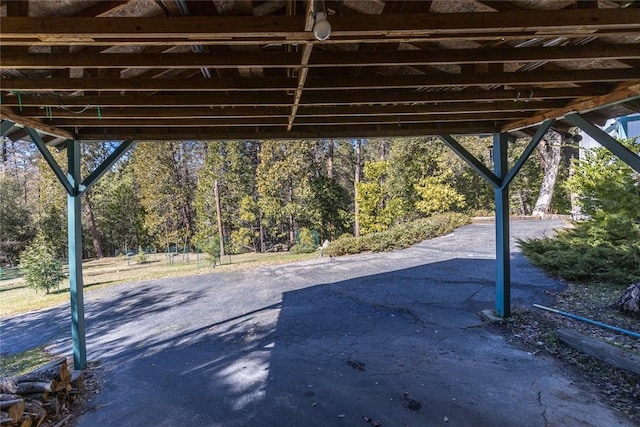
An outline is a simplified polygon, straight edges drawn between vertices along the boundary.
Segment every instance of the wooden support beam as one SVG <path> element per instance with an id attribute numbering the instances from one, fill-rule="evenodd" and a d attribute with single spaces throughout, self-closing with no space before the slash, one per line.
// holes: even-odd
<path id="1" fill-rule="evenodd" d="M 0 119 L 8 120 L 18 125 L 25 127 L 30 127 L 51 135 L 63 137 L 69 139 L 74 139 L 71 133 L 53 126 L 41 122 L 41 121 L 22 116 L 5 107 L 3 105 L 0 109 Z"/>
<path id="2" fill-rule="evenodd" d="M 600 45 L 495 49 L 406 50 L 397 51 L 351 52 L 334 51 L 328 52 L 315 52 L 312 56 L 302 48 L 302 54 L 285 52 L 250 52 L 230 51 L 221 56 L 218 52 L 212 53 L 99 53 L 59 54 L 37 53 L 17 53 L 3 57 L 2 64 L 3 68 L 21 69 L 100 68 L 181 68 L 188 69 L 254 67 L 271 68 L 294 67 L 300 68 L 333 67 L 341 66 L 346 67 L 377 66 L 381 65 L 412 66 L 459 64 L 480 64 L 513 62 L 524 63 L 544 61 L 570 61 L 590 59 L 606 60 L 635 59 L 640 58 L 640 50 L 637 45 Z"/>
<path id="3" fill-rule="evenodd" d="M 490 103 L 451 103 L 444 106 L 431 104 L 417 105 L 400 105 L 378 106 L 365 105 L 357 106 L 340 105 L 336 106 L 312 106 L 302 105 L 298 110 L 297 117 L 363 116 L 414 115 L 429 115 L 447 113 L 465 114 L 478 113 L 534 112 L 546 109 L 556 108 L 566 105 L 564 101 L 535 101 L 529 102 L 499 101 Z M 112 108 L 101 106 L 100 119 L 167 119 L 208 118 L 225 117 L 230 118 L 253 117 L 290 117 L 290 108 L 286 106 L 256 107 L 210 107 L 206 108 L 190 107 L 167 107 L 163 108 L 147 107 Z M 49 112 L 45 108 L 24 107 L 23 114 L 32 118 L 55 120 L 63 118 L 73 118 L 80 124 L 86 119 L 98 119 L 97 110 L 93 108 L 81 113 L 55 108 Z"/>
<path id="4" fill-rule="evenodd" d="M 401 116 L 391 114 L 385 115 L 365 116 L 327 115 L 323 117 L 298 117 L 295 125 L 304 126 L 319 126 L 377 124 L 394 124 L 400 126 L 410 123 L 422 123 L 471 122 L 482 120 L 508 121 L 520 117 L 526 117 L 529 113 L 512 111 L 510 112 L 488 113 L 474 113 L 459 115 L 446 113 L 427 115 L 405 115 Z M 288 121 L 282 117 L 242 117 L 238 118 L 222 117 L 198 117 L 185 119 L 178 118 L 170 119 L 171 127 L 224 127 L 247 126 L 279 126 L 288 125 Z M 127 127 L 165 127 L 168 119 L 160 118 L 132 119 L 128 118 L 110 118 L 77 120 L 64 118 L 66 119 L 55 119 L 51 122 L 60 127 L 76 127 L 80 128 L 93 127 L 108 127 L 112 126 Z"/>
<path id="5" fill-rule="evenodd" d="M 480 122 L 476 121 L 465 123 L 434 123 L 426 125 L 407 125 L 397 126 L 397 124 L 383 125 L 363 125 L 356 128 L 352 126 L 334 126 L 302 127 L 294 126 L 291 131 L 286 131 L 286 126 L 278 127 L 267 127 L 191 128 L 187 131 L 183 128 L 172 128 L 168 127 L 158 128 L 94 128 L 78 129 L 77 138 L 84 140 L 114 140 L 131 138 L 140 141 L 179 141 L 199 139 L 205 140 L 212 139 L 247 140 L 282 138 L 287 139 L 347 138 L 351 138 L 375 135 L 379 137 L 395 137 L 425 135 L 437 135 L 442 133 L 475 135 L 484 133 L 493 126 L 493 122 Z"/>
<path id="6" fill-rule="evenodd" d="M 73 17 L 14 17 L 0 18 L 3 40 L 38 40 L 46 42 L 61 41 L 69 42 L 78 40 L 86 42 L 107 38 L 113 45 L 119 40 L 162 39 L 166 40 L 187 39 L 193 43 L 200 43 L 205 40 L 251 39 L 258 40 L 277 40 L 293 42 L 311 41 L 314 36 L 304 29 L 304 23 L 296 16 L 256 16 L 192 17 L 170 18 L 110 17 L 77 19 Z M 393 37 L 427 36 L 436 34 L 493 33 L 509 33 L 532 32 L 557 35 L 563 31 L 588 33 L 600 30 L 618 30 L 627 31 L 640 29 L 640 10 L 629 8 L 622 13 L 617 9 L 589 9 L 545 11 L 541 10 L 512 11 L 495 13 L 471 13 L 437 14 L 422 13 L 386 15 L 359 15 L 357 21 L 349 16 L 334 15 L 331 19 L 332 37 L 362 37 L 378 35 Z"/>
<path id="7" fill-rule="evenodd" d="M 338 91 L 350 89 L 403 89 L 505 85 L 562 84 L 569 84 L 635 81 L 640 80 L 640 69 L 624 69 L 602 70 L 591 70 L 542 71 L 464 74 L 441 73 L 429 75 L 337 77 L 332 78 L 316 77 L 306 79 L 305 90 L 330 90 Z M 168 91 L 296 91 L 298 86 L 298 79 L 280 78 L 251 79 L 247 78 L 228 79 L 206 79 L 202 78 L 182 79 L 139 79 L 135 78 L 125 79 L 77 79 L 52 78 L 44 79 L 16 78 L 2 78 L 3 90 L 23 91 Z"/>
<path id="8" fill-rule="evenodd" d="M 640 98 L 640 83 L 633 81 L 628 83 L 619 85 L 608 93 L 604 95 L 587 98 L 582 98 L 563 107 L 558 109 L 549 110 L 535 115 L 528 119 L 520 120 L 508 123 L 503 128 L 503 130 L 510 131 L 517 130 L 538 124 L 547 119 L 555 119 L 563 117 L 567 114 L 575 112 L 582 113 L 588 112 L 609 105 Z"/>
<path id="9" fill-rule="evenodd" d="M 475 90 L 423 92 L 366 90 L 358 90 L 346 92 L 323 92 L 317 91 L 304 93 L 299 105 L 332 105 L 349 105 L 394 104 L 468 103 L 479 100 L 484 104 L 491 102 L 506 101 L 518 104 L 548 100 L 567 100 L 571 98 L 601 96 L 612 92 L 612 86 L 605 84 L 595 84 L 574 88 L 503 90 Z M 291 105 L 293 99 L 291 95 L 272 93 L 251 93 L 235 92 L 229 94 L 211 92 L 205 93 L 145 96 L 141 95 L 122 95 L 103 94 L 95 96 L 80 96 L 76 95 L 60 96 L 23 94 L 20 99 L 8 93 L 2 94 L 2 102 L 4 106 L 42 107 L 46 106 L 76 109 L 103 107 L 162 107 L 166 108 L 186 106 L 223 107 L 252 106 L 284 106 Z"/>

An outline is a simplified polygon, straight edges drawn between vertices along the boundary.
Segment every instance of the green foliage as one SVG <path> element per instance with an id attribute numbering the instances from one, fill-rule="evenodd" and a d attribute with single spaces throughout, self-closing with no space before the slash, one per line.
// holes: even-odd
<path id="1" fill-rule="evenodd" d="M 387 230 L 358 237 L 343 235 L 338 240 L 331 242 L 325 252 L 330 256 L 339 256 L 349 254 L 355 254 L 367 251 L 378 252 L 394 250 L 408 247 L 421 241 L 449 233 L 455 229 L 470 222 L 470 217 L 457 213 L 447 213 L 445 214 L 435 215 L 429 218 L 424 218 L 394 226 Z"/>
<path id="2" fill-rule="evenodd" d="M 557 237 L 526 240 L 519 242 L 523 252 L 533 263 L 548 272 L 569 281 L 588 283 L 608 283 L 625 286 L 640 280 L 640 232 L 637 226 L 627 219 L 619 216 L 611 216 L 604 222 L 591 221 L 579 224 L 573 229 L 559 231 Z"/>
<path id="3" fill-rule="evenodd" d="M 148 262 L 148 256 L 141 246 L 140 246 L 137 253 L 135 257 L 135 262 L 139 264 L 143 264 L 147 262 Z"/>
<path id="4" fill-rule="evenodd" d="M 314 237 L 314 233 L 307 228 L 303 228 L 299 230 L 297 238 L 297 243 L 288 250 L 293 254 L 308 253 L 313 253 L 318 249 L 318 245 Z"/>
<path id="5" fill-rule="evenodd" d="M 637 220 L 640 216 L 640 193 L 638 175 L 605 149 L 599 148 L 587 154 L 585 159 L 577 163 L 574 177 L 569 180 L 569 187 L 578 193 L 584 213 L 591 215 L 591 220 L 578 223 L 572 229 L 560 231 L 556 237 L 552 238 L 533 239 L 519 242 L 524 254 L 530 258 L 532 262 L 550 273 L 561 277 L 566 280 L 587 283 L 607 283 L 625 286 L 640 279 L 640 224 Z M 632 141 L 622 141 L 631 149 L 638 151 L 638 144 Z"/>
<path id="6" fill-rule="evenodd" d="M 66 216 L 67 204 L 66 191 L 62 188 L 60 183 L 44 158 L 40 158 L 38 165 L 40 176 L 38 183 L 38 207 L 39 213 L 37 217 L 37 232 L 43 236 L 48 246 L 52 248 L 57 257 L 60 258 L 67 256 L 67 225 Z M 57 152 L 53 149 L 51 153 L 55 160 L 60 164 L 65 164 L 66 160 L 62 152 Z"/>
<path id="7" fill-rule="evenodd" d="M 294 230 L 300 226 L 313 226 L 320 220 L 321 214 L 318 210 L 315 201 L 313 181 L 317 174 L 318 165 L 315 156 L 315 148 L 312 143 L 305 141 L 263 141 L 259 157 L 260 161 L 256 173 L 256 179 L 258 194 L 258 204 L 263 215 L 262 220 L 272 240 L 284 240 L 288 236 L 289 243 L 293 243 L 294 237 Z"/>
<path id="8" fill-rule="evenodd" d="M 209 238 L 203 239 L 198 243 L 199 247 L 206 256 L 207 260 L 212 264 L 220 259 L 220 241 L 218 236 L 210 237 Z"/>
<path id="9" fill-rule="evenodd" d="M 584 214 L 594 216 L 600 211 L 615 214 L 621 214 L 631 218 L 640 218 L 640 174 L 636 173 L 624 162 L 608 150 L 604 148 L 596 148 L 586 152 L 584 160 L 577 162 L 574 174 L 567 182 L 568 187 L 573 191 L 579 194 L 579 201 Z M 636 140 L 622 140 L 621 143 L 636 153 L 640 152 L 640 142 Z"/>
<path id="10" fill-rule="evenodd" d="M 201 152 L 201 146 L 197 143 L 155 142 L 151 143 L 143 142 L 137 145 L 131 160 L 135 178 L 144 212 L 144 226 L 152 235 L 155 244 L 164 247 L 177 243 L 181 245 L 191 243 L 195 229 L 195 215 L 193 204 L 196 172 Z"/>
<path id="11" fill-rule="evenodd" d="M 21 268 L 23 272 L 25 281 L 28 287 L 36 289 L 44 289 L 46 293 L 49 293 L 50 289 L 59 285 L 65 277 L 62 271 L 62 263 L 56 258 L 52 249 L 46 242 L 42 235 L 38 235 L 31 245 L 26 248 L 22 253 L 20 257 Z"/>
<path id="12" fill-rule="evenodd" d="M 0 267 L 15 265 L 18 260 L 20 252 L 24 250 L 29 242 L 34 237 L 34 230 L 32 218 L 30 212 L 24 204 L 20 202 L 24 198 L 20 187 L 20 183 L 14 178 L 0 178 Z"/>
<path id="13" fill-rule="evenodd" d="M 365 235 L 371 233 L 380 232 L 386 230 L 393 224 L 399 221 L 402 216 L 403 208 L 402 200 L 390 194 L 385 191 L 385 181 L 388 176 L 388 169 L 389 162 L 384 160 L 368 162 L 364 167 L 364 173 L 366 181 L 357 184 L 358 194 L 357 198 L 359 207 L 358 219 L 360 224 L 360 234 Z"/>
<path id="14" fill-rule="evenodd" d="M 452 173 L 447 173 L 437 176 L 431 176 L 420 179 L 419 183 L 415 185 L 416 190 L 422 199 L 416 202 L 416 207 L 419 211 L 428 216 L 453 210 L 458 210 L 464 208 L 465 204 L 465 200 L 464 196 L 457 192 L 456 189 L 445 181 L 452 176 Z"/>

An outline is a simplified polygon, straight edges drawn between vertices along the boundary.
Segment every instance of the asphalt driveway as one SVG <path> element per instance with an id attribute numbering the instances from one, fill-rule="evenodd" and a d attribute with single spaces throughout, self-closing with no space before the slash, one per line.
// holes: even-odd
<path id="1" fill-rule="evenodd" d="M 376 420 L 383 426 L 615 426 L 632 425 L 598 399 L 597 395 L 553 358 L 515 348 L 485 326 L 477 312 L 494 307 L 494 224 L 477 223 L 462 228 L 451 234 L 401 251 L 316 260 L 231 273 L 211 273 L 190 277 L 130 283 L 86 294 L 88 358 L 99 362 L 105 384 L 89 411 L 80 418 L 79 426 L 373 426 Z M 1 321 L 0 351 L 14 352 L 46 343 L 59 352 L 70 354 L 70 325 L 68 307 L 59 307 Z M 531 266 L 513 245 L 512 250 L 513 304 L 551 303 L 545 292 L 561 290 L 564 286 Z M 513 236 L 538 236 L 562 225 L 559 221 L 512 221 Z"/>

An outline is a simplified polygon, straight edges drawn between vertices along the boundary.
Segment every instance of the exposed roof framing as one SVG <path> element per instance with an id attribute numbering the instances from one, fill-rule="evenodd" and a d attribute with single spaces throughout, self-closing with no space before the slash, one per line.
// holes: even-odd
<path id="1" fill-rule="evenodd" d="M 57 2 L 8 2 L 0 5 L 0 46 L 1 98 L 0 117 L 65 138 L 155 140 L 233 138 L 306 138 L 483 133 L 524 130 L 548 118 L 560 118 L 571 112 L 587 113 L 600 108 L 594 120 L 608 116 L 606 106 L 615 105 L 615 114 L 636 112 L 640 97 L 640 7 L 628 0 L 591 2 L 543 0 L 534 2 L 462 0 L 408 1 L 211 1 L 149 0 L 105 1 L 61 0 Z M 331 39 L 320 42 L 313 37 L 313 11 L 324 7 L 332 27 Z M 555 127 L 571 126 L 560 120 Z"/>

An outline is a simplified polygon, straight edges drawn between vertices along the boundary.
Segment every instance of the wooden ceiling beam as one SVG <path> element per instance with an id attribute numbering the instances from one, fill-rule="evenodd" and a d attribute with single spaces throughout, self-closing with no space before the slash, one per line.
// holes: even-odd
<path id="1" fill-rule="evenodd" d="M 395 104 L 460 103 L 502 101 L 537 101 L 558 99 L 565 100 L 569 98 L 600 96 L 611 92 L 612 86 L 605 84 L 595 84 L 576 88 L 572 88 L 505 90 L 476 90 L 427 92 L 363 90 L 336 92 L 308 92 L 303 95 L 300 105 L 363 105 L 376 104 L 380 105 Z M 2 93 L 2 104 L 6 106 L 19 107 L 54 107 L 69 108 L 74 111 L 86 108 L 94 109 L 98 106 L 103 107 L 150 107 L 163 108 L 199 106 L 203 107 L 276 106 L 289 106 L 292 102 L 292 96 L 274 93 L 250 93 L 238 92 L 227 94 L 210 92 L 185 95 L 155 95 L 151 96 L 131 95 L 61 96 L 24 94 L 20 97 L 7 93 Z"/>
<path id="2" fill-rule="evenodd" d="M 409 124 L 398 126 L 397 124 L 354 127 L 350 126 L 303 127 L 299 128 L 295 126 L 291 131 L 287 131 L 285 125 L 281 128 L 273 127 L 262 128 L 258 127 L 248 128 L 191 128 L 187 131 L 183 128 L 164 127 L 160 128 L 110 128 L 106 129 L 92 128 L 78 130 L 77 138 L 84 140 L 110 140 L 133 139 L 137 141 L 181 141 L 198 139 L 203 140 L 232 139 L 245 140 L 270 139 L 304 139 L 361 137 L 428 136 L 446 133 L 454 135 L 491 133 L 490 129 L 498 130 L 501 124 L 492 122 L 476 122 L 461 123 L 449 123 L 422 125 L 413 125 Z"/>
<path id="3" fill-rule="evenodd" d="M 144 68 L 226 68 L 249 67 L 277 68 L 288 67 L 306 68 L 343 66 L 348 67 L 391 65 L 401 66 L 502 63 L 508 62 L 569 61 L 589 59 L 607 60 L 622 59 L 640 59 L 640 49 L 637 44 L 617 45 L 598 45 L 496 49 L 407 50 L 396 51 L 352 52 L 315 52 L 309 56 L 297 53 L 279 52 L 226 52 L 223 56 L 219 52 L 211 53 L 97 53 L 63 54 L 19 53 L 3 56 L 2 67 L 12 69 L 51 69 L 79 67 L 84 68 Z"/>
<path id="4" fill-rule="evenodd" d="M 446 113 L 464 114 L 485 112 L 489 113 L 504 112 L 534 112 L 547 109 L 559 108 L 566 105 L 567 101 L 535 101 L 527 102 L 522 100 L 517 102 L 509 101 L 496 102 L 452 103 L 436 105 L 432 104 L 413 105 L 371 106 L 299 106 L 297 117 L 329 117 L 338 115 L 359 116 L 413 115 L 430 115 Z M 194 107 L 174 108 L 139 107 L 133 108 L 110 108 L 101 106 L 100 118 L 105 119 L 177 119 L 200 118 L 288 117 L 291 109 L 287 106 L 275 107 L 242 107 L 226 108 L 220 107 L 202 108 Z M 72 118 L 80 124 L 86 119 L 98 119 L 97 109 L 90 109 L 80 114 L 55 108 L 48 112 L 45 108 L 23 107 L 22 115 L 40 119 L 49 119 Z"/>
<path id="5" fill-rule="evenodd" d="M 93 47 L 134 46 L 163 46 L 167 47 L 200 45 L 205 46 L 238 46 L 295 45 L 306 43 L 332 45 L 372 43 L 378 44 L 385 43 L 397 44 L 402 43 L 414 44 L 425 43 L 458 42 L 468 41 L 484 43 L 498 43 L 526 41 L 536 38 L 541 39 L 576 38 L 596 36 L 601 37 L 638 37 L 639 29 L 617 29 L 579 32 L 568 30 L 555 33 L 541 33 L 534 31 L 525 31 L 517 33 L 487 32 L 479 33 L 414 35 L 402 36 L 391 36 L 383 33 L 359 37 L 337 36 L 332 35 L 331 39 L 323 41 L 317 41 L 311 32 L 293 33 L 287 38 L 278 37 L 266 38 L 244 38 L 215 40 L 169 39 L 139 39 L 135 38 L 121 39 L 95 39 L 88 37 L 43 38 L 42 40 L 30 38 L 22 38 L 0 39 L 0 46 L 89 46 Z"/>
<path id="6" fill-rule="evenodd" d="M 353 89 L 429 88 L 504 85 L 569 84 L 616 82 L 621 82 L 640 79 L 640 69 L 593 69 L 589 70 L 535 71 L 521 72 L 483 73 L 455 74 L 445 73 L 422 75 L 382 76 L 370 76 L 321 78 L 313 77 L 306 78 L 305 90 L 326 90 L 339 91 Z M 17 91 L 158 91 L 259 91 L 295 91 L 299 83 L 297 79 L 285 78 L 270 78 L 258 79 L 240 78 L 206 79 L 202 78 L 182 79 L 146 79 L 54 78 L 42 79 L 20 78 L 2 78 L 2 90 Z"/>
<path id="7" fill-rule="evenodd" d="M 72 40 L 79 38 L 92 39 L 175 39 L 186 38 L 194 41 L 235 39 L 233 38 L 268 39 L 279 38 L 283 40 L 299 37 L 303 40 L 309 40 L 304 27 L 305 22 L 294 16 L 227 16 L 215 17 L 190 16 L 166 18 L 117 17 L 87 18 L 80 19 L 73 17 L 0 17 L 3 39 Z M 436 14 L 425 13 L 370 15 L 359 15 L 356 21 L 350 16 L 331 15 L 332 37 L 357 37 L 382 34 L 388 37 L 401 37 L 437 34 L 498 32 L 505 33 L 531 31 L 546 34 L 569 30 L 576 33 L 596 31 L 606 29 L 635 30 L 640 29 L 640 9 L 629 9 L 621 13 L 616 9 L 577 9 L 548 11 L 542 10 L 530 10 L 499 12 Z"/>
<path id="8" fill-rule="evenodd" d="M 607 105 L 615 104 L 630 100 L 640 99 L 640 83 L 636 82 L 621 84 L 616 88 L 605 95 L 588 98 L 583 98 L 571 103 L 564 107 L 545 111 L 534 115 L 527 119 L 511 122 L 504 125 L 503 129 L 509 131 L 517 130 L 535 125 L 551 118 L 555 119 L 560 118 L 569 113 L 583 113 L 595 110 Z"/>
<path id="9" fill-rule="evenodd" d="M 13 110 L 4 106 L 0 106 L 0 119 L 6 119 L 16 124 L 16 125 L 30 127 L 51 135 L 63 137 L 69 139 L 73 139 L 71 133 L 54 126 L 42 122 L 42 121 L 23 116 L 14 112 Z"/>
<path id="10" fill-rule="evenodd" d="M 316 126 L 394 124 L 400 125 L 410 123 L 474 122 L 481 120 L 496 120 L 505 121 L 529 117 L 530 113 L 524 112 L 507 111 L 503 112 L 476 113 L 464 114 L 458 116 L 446 113 L 427 115 L 408 115 L 398 116 L 393 114 L 370 116 L 360 116 L 338 115 L 319 117 L 296 117 L 296 126 Z M 288 126 L 287 117 L 275 117 L 209 118 L 171 119 L 169 123 L 164 118 L 144 119 L 123 119 L 97 118 L 78 121 L 74 119 L 54 119 L 50 122 L 57 127 L 73 127 L 82 128 L 89 127 L 108 128 L 113 126 L 118 127 L 165 127 L 168 123 L 172 127 L 217 127 L 274 126 Z"/>

